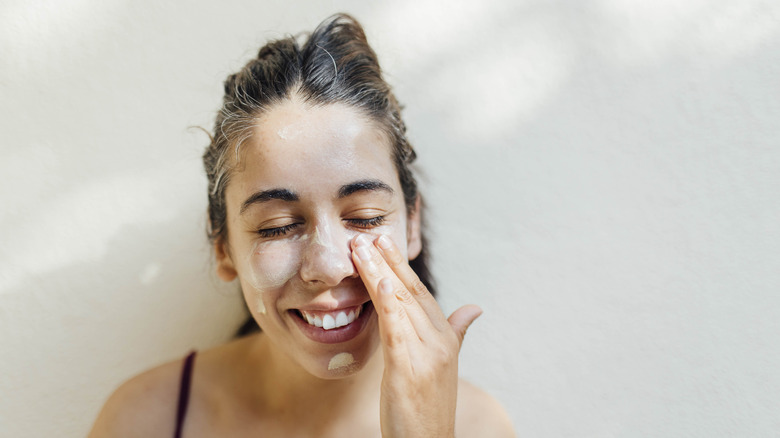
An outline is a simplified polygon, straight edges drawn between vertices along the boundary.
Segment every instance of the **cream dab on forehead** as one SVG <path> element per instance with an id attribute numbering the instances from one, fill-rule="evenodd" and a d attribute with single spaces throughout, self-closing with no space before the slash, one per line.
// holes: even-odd
<path id="1" fill-rule="evenodd" d="M 295 140 L 299 135 L 307 129 L 310 125 L 305 119 L 299 119 L 291 123 L 287 124 L 280 127 L 277 131 L 277 135 L 280 139 L 285 140 Z"/>
<path id="2" fill-rule="evenodd" d="M 396 187 L 398 178 L 392 155 L 392 148 L 385 132 L 369 118 L 356 109 L 346 105 L 333 103 L 321 106 L 313 106 L 292 98 L 273 106 L 258 118 L 253 128 L 252 140 L 242 150 L 244 166 L 233 175 L 233 182 L 228 188 L 228 197 L 243 198 L 261 188 L 281 188 L 295 193 L 302 197 L 322 193 L 335 184 L 373 177 L 387 182 Z"/>
<path id="3" fill-rule="evenodd" d="M 336 103 L 320 106 L 312 106 L 294 98 L 281 103 L 260 117 L 255 129 L 262 135 L 258 137 L 273 141 L 274 137 L 285 142 L 302 142 L 307 146 L 313 141 L 320 141 L 324 138 L 340 141 L 347 141 L 360 135 L 369 119 L 358 110 L 347 105 Z M 264 130 L 265 136 L 261 134 Z"/>
<path id="4" fill-rule="evenodd" d="M 352 354 L 347 352 L 343 352 L 335 355 L 329 362 L 328 366 L 328 370 L 333 370 L 345 367 L 351 365 L 355 362 L 354 358 Z"/>

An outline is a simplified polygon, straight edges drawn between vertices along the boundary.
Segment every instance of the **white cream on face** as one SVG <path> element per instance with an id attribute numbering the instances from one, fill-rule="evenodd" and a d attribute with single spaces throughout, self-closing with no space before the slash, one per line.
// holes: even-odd
<path id="1" fill-rule="evenodd" d="M 294 141 L 301 133 L 306 131 L 306 129 L 310 127 L 310 123 L 304 119 L 300 119 L 284 126 L 277 130 L 277 135 L 281 140 L 290 141 Z"/>
<path id="2" fill-rule="evenodd" d="M 326 221 L 318 225 L 307 239 L 304 239 L 304 245 L 311 247 L 305 249 L 303 263 L 312 263 L 311 257 L 327 258 L 328 267 L 326 269 L 331 272 L 338 272 L 347 275 L 354 271 L 348 252 L 349 242 L 354 236 L 354 232 L 348 233 L 344 233 L 340 236 L 333 232 L 330 223 Z"/>
<path id="3" fill-rule="evenodd" d="M 295 253 L 299 253 L 292 243 L 308 236 L 294 236 L 288 239 L 256 242 L 248 256 L 246 262 L 249 269 L 249 278 L 251 286 L 258 293 L 256 305 L 256 310 L 261 314 L 266 314 L 266 308 L 263 300 L 265 291 L 277 289 L 287 283 L 300 270 L 300 257 L 295 257 Z"/>
<path id="4" fill-rule="evenodd" d="M 312 233 L 300 235 L 293 235 L 286 238 L 267 241 L 259 241 L 253 244 L 252 249 L 246 259 L 246 264 L 249 268 L 249 276 L 250 284 L 256 293 L 256 309 L 259 314 L 266 314 L 266 307 L 263 301 L 265 292 L 281 288 L 300 272 L 302 264 L 306 262 L 306 258 L 315 252 L 320 251 L 325 252 L 324 256 L 329 258 L 329 262 L 335 264 L 329 269 L 334 269 L 340 272 L 349 272 L 353 270 L 349 256 L 340 254 L 338 245 L 348 249 L 349 242 L 354 236 L 350 234 L 340 239 L 333 235 L 328 225 L 324 224 L 315 228 Z M 306 249 L 310 244 L 320 248 L 314 250 Z"/>
<path id="5" fill-rule="evenodd" d="M 389 235 L 405 254 L 407 225 L 402 193 L 388 141 L 383 132 L 350 108 L 333 105 L 311 107 L 293 101 L 283 103 L 264 115 L 252 138 L 242 150 L 242 165 L 233 176 L 226 193 L 231 210 L 231 246 L 237 253 L 236 263 L 247 303 L 267 337 L 274 339 L 275 348 L 283 350 L 314 375 L 328 377 L 357 371 L 379 345 L 376 323 L 369 325 L 364 336 L 349 345 L 333 350 L 333 346 L 314 343 L 297 331 L 294 310 L 364 301 L 370 298 L 356 277 L 351 256 L 350 242 L 356 235 L 366 233 L 373 241 L 379 233 Z M 393 192 L 360 192 L 343 197 L 339 195 L 342 187 L 367 180 L 377 180 L 391 186 Z M 262 201 L 243 211 L 242 206 L 253 194 L 275 189 L 288 190 L 298 199 Z M 282 227 L 295 224 L 288 232 L 269 237 L 257 232 L 261 228 Z M 379 226 L 362 227 L 355 221 L 371 219 L 385 215 L 385 221 Z"/>
<path id="6" fill-rule="evenodd" d="M 330 359 L 328 366 L 328 370 L 334 370 L 352 365 L 355 361 L 353 355 L 347 352 L 343 352 L 337 354 Z"/>
<path id="7" fill-rule="evenodd" d="M 315 228 L 315 230 L 311 238 L 313 243 L 315 243 L 321 245 L 322 245 L 322 240 L 320 237 L 320 235 L 319 228 Z"/>

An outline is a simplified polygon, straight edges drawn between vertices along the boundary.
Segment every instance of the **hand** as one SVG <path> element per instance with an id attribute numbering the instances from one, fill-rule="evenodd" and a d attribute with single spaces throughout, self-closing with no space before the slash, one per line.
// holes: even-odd
<path id="1" fill-rule="evenodd" d="M 381 388 L 380 412 L 382 437 L 453 437 L 458 383 L 458 356 L 467 328 L 483 311 L 476 305 L 463 306 L 446 319 L 434 298 L 409 265 L 406 259 L 388 236 L 380 236 L 373 244 L 362 234 L 353 241 L 353 260 L 373 302 L 377 315 L 385 365 Z"/>

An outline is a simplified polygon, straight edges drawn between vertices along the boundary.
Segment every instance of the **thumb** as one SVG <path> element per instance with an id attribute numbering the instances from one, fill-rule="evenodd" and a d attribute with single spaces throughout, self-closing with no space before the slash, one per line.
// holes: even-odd
<path id="1" fill-rule="evenodd" d="M 467 330 L 472 323 L 483 313 L 482 309 L 478 306 L 473 304 L 469 304 L 461 307 L 452 313 L 448 320 L 449 323 L 455 332 L 458 338 L 459 346 L 461 346 Z"/>

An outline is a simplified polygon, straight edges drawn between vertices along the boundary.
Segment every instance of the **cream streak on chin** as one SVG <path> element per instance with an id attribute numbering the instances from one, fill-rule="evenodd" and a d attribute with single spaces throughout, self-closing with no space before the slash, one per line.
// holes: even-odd
<path id="1" fill-rule="evenodd" d="M 354 358 L 352 354 L 347 352 L 343 352 L 335 355 L 329 362 L 328 366 L 328 370 L 333 370 L 345 367 L 351 365 L 355 362 Z"/>

